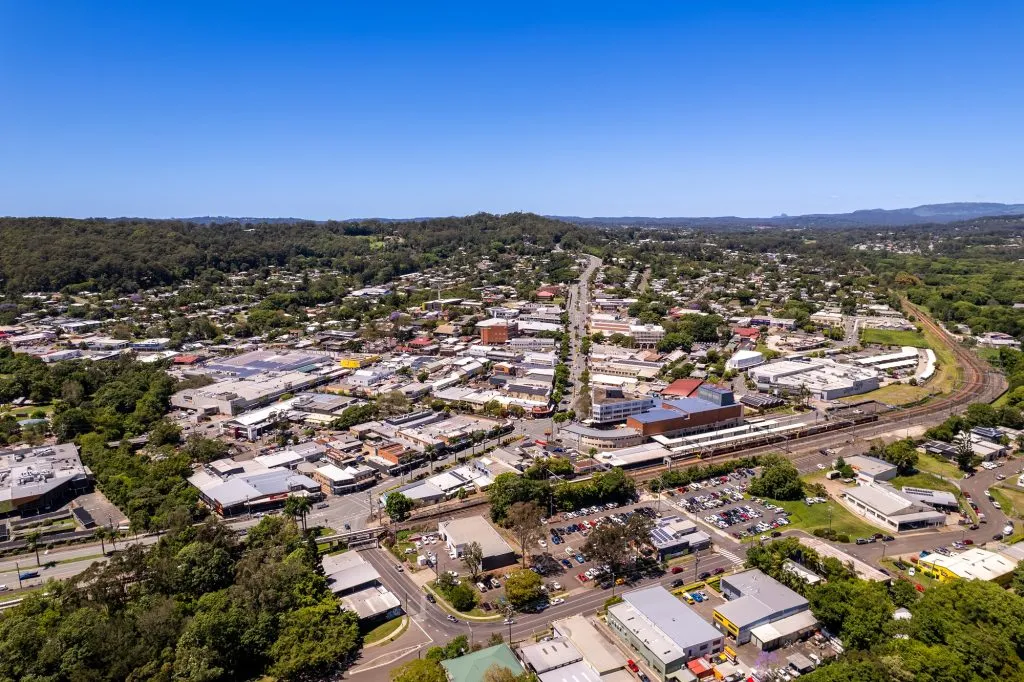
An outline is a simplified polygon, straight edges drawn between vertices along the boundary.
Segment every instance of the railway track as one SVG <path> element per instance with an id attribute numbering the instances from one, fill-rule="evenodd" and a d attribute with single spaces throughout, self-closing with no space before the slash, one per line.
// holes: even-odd
<path id="1" fill-rule="evenodd" d="M 739 457 L 776 452 L 784 445 L 787 456 L 799 456 L 805 449 L 834 444 L 837 439 L 863 425 L 873 427 L 905 423 L 916 425 L 930 421 L 930 425 L 938 424 L 953 413 L 974 402 L 992 402 L 1006 390 L 1006 382 L 1002 376 L 990 368 L 976 355 L 963 347 L 927 315 L 906 300 L 905 306 L 911 310 L 921 324 L 944 341 L 951 350 L 958 365 L 963 371 L 960 384 L 950 394 L 932 399 L 925 403 L 880 414 L 874 419 L 827 431 L 796 436 L 783 442 L 759 444 L 725 453 L 716 453 L 709 459 L 690 459 L 675 461 L 670 465 L 663 464 L 631 472 L 634 478 L 641 481 L 657 477 L 669 469 L 687 468 L 705 463 L 717 456 Z"/>

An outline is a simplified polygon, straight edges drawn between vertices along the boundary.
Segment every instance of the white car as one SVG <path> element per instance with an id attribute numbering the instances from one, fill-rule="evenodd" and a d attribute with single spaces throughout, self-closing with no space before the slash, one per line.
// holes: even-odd
<path id="1" fill-rule="evenodd" d="M 547 542 L 544 540 L 539 540 L 538 543 L 541 548 L 546 548 L 547 546 Z"/>
<path id="2" fill-rule="evenodd" d="M 551 606 L 553 606 L 561 604 L 565 602 L 565 598 L 556 597 L 551 599 L 550 600 L 549 602 Z"/>
<path id="3" fill-rule="evenodd" d="M 552 583 L 552 588 L 557 591 L 562 589 L 562 585 L 558 582 L 557 581 Z"/>
<path id="4" fill-rule="evenodd" d="M 992 505 L 998 510 L 1001 510 L 1001 504 L 997 501 L 992 501 Z"/>

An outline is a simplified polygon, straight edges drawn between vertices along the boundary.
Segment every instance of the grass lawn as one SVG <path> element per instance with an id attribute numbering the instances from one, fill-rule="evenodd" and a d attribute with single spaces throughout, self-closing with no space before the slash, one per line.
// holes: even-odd
<path id="1" fill-rule="evenodd" d="M 964 474 L 957 466 L 943 459 L 939 459 L 928 454 L 924 454 L 919 457 L 916 467 L 919 471 L 930 472 L 954 480 L 961 480 Z"/>
<path id="2" fill-rule="evenodd" d="M 363 640 L 364 645 L 374 643 L 389 638 L 401 628 L 405 619 L 402 615 L 380 625 L 372 629 L 365 634 Z"/>
<path id="3" fill-rule="evenodd" d="M 866 400 L 874 400 L 891 405 L 903 405 L 917 402 L 927 397 L 933 392 L 929 386 L 912 386 L 908 384 L 891 384 L 867 393 L 841 398 L 841 401 L 849 403 L 860 402 Z"/>
<path id="4" fill-rule="evenodd" d="M 874 535 L 881 530 L 858 517 L 834 500 L 821 504 L 808 505 L 802 500 L 795 501 L 772 501 L 777 505 L 782 507 L 789 512 L 789 525 L 779 528 L 779 530 L 798 529 L 810 532 L 818 528 L 828 528 L 831 508 L 831 527 L 836 533 L 848 535 L 853 542 L 859 537 Z"/>
<path id="5" fill-rule="evenodd" d="M 890 483 L 897 488 L 905 486 L 924 488 L 949 492 L 959 496 L 959 490 L 953 484 L 930 473 L 920 471 L 912 475 L 898 476 L 891 480 Z"/>
<path id="6" fill-rule="evenodd" d="M 962 376 L 962 370 L 956 361 L 953 352 L 944 339 L 926 329 L 923 334 L 930 348 L 935 352 L 938 366 L 935 376 L 925 384 L 936 392 L 943 393 L 950 392 L 959 383 Z"/>
<path id="7" fill-rule="evenodd" d="M 896 565 L 896 560 L 891 558 L 885 558 L 880 561 L 884 568 L 890 572 L 893 576 L 897 576 L 905 578 L 910 581 L 921 585 L 926 589 L 938 586 L 941 583 L 936 579 L 925 576 L 923 571 L 914 564 L 915 576 L 910 576 L 907 569 L 907 571 L 899 569 Z M 913 565 L 908 562 L 903 563 Z"/>
<path id="8" fill-rule="evenodd" d="M 1000 486 L 994 486 L 989 489 L 991 494 L 1001 506 L 1004 513 L 1009 517 L 1020 519 L 1024 517 L 1024 492 Z"/>
<path id="9" fill-rule="evenodd" d="M 861 332 L 861 344 L 875 344 L 895 346 L 911 346 L 919 348 L 927 348 L 931 346 L 921 332 L 913 331 L 873 329 L 863 329 Z"/>
<path id="10" fill-rule="evenodd" d="M 456 616 L 467 616 L 482 619 L 499 619 L 504 617 L 501 615 L 495 615 L 494 611 L 488 612 L 477 606 L 468 611 L 460 611 L 450 604 L 444 595 L 437 587 L 435 581 L 431 581 L 428 586 L 430 592 L 434 594 L 437 599 L 437 604 L 444 610 Z M 477 604 L 481 603 L 484 600 L 476 587 L 469 583 L 467 578 L 460 579 L 467 581 L 475 595 Z"/>

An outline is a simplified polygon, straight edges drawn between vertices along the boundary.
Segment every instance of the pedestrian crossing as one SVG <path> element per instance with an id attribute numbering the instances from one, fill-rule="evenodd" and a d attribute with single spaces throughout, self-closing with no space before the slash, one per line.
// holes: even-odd
<path id="1" fill-rule="evenodd" d="M 727 550 L 725 550 L 719 547 L 715 547 L 715 552 L 729 560 L 733 565 L 738 565 L 743 563 L 743 561 L 740 557 L 733 553 Z"/>

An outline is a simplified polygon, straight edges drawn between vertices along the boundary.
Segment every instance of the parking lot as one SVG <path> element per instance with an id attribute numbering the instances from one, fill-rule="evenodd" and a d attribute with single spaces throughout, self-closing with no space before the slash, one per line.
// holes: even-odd
<path id="1" fill-rule="evenodd" d="M 756 474 L 752 468 L 744 470 L 694 483 L 665 492 L 677 507 L 693 515 L 709 526 L 728 533 L 736 540 L 758 536 L 777 537 L 789 522 L 786 510 L 765 500 L 747 498 L 746 493 L 749 481 Z"/>
<path id="2" fill-rule="evenodd" d="M 609 502 L 605 505 L 591 507 L 575 512 L 566 512 L 547 520 L 548 537 L 543 542 L 541 553 L 533 558 L 533 564 L 542 575 L 561 574 L 577 585 L 595 582 L 605 590 L 613 585 L 605 566 L 598 565 L 585 555 L 583 548 L 591 531 L 605 524 L 625 525 L 632 513 L 642 513 L 654 519 L 655 510 L 646 504 L 633 504 L 619 507 Z M 649 576 L 654 569 L 652 565 L 643 565 L 636 577 Z M 628 582 L 633 576 L 619 577 L 619 585 Z"/>

